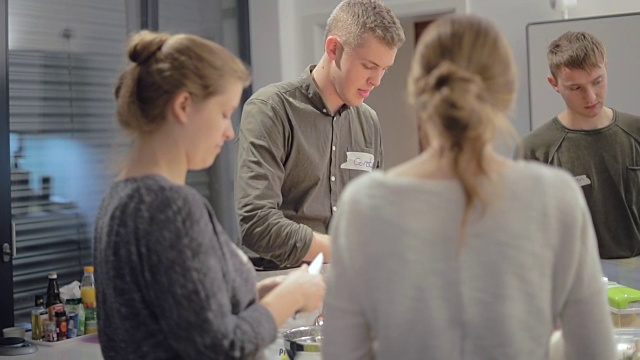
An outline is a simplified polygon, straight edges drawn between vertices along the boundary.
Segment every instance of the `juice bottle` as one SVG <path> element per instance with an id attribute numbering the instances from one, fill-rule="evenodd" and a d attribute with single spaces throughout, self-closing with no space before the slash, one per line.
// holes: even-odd
<path id="1" fill-rule="evenodd" d="M 85 313 L 85 334 L 97 333 L 97 309 L 96 294 L 94 274 L 94 266 L 86 266 L 84 269 L 84 275 L 81 284 L 81 293 L 82 301 Z"/>
<path id="2" fill-rule="evenodd" d="M 96 295 L 94 275 L 94 266 L 84 266 L 84 275 L 82 279 L 81 286 L 81 295 L 82 301 L 84 308 L 96 308 Z"/>

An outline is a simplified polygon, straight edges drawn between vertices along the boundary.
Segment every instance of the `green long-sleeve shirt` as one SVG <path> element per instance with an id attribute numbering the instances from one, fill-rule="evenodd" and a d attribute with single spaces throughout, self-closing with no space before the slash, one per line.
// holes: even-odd
<path id="1" fill-rule="evenodd" d="M 382 143 L 379 123 L 376 113 L 365 104 L 355 107 L 344 106 L 334 115 L 330 114 L 312 78 L 311 72 L 314 67 L 309 67 L 297 80 L 270 85 L 257 91 L 244 105 L 238 138 L 238 148 L 236 190 L 236 202 L 240 225 L 242 244 L 259 255 L 272 260 L 282 267 L 298 265 L 306 254 L 311 243 L 313 231 L 326 233 L 332 214 L 339 210 L 337 204 L 340 193 L 346 184 L 356 176 L 380 167 L 382 163 Z"/>
<path id="2" fill-rule="evenodd" d="M 592 130 L 574 130 L 566 128 L 556 117 L 524 138 L 524 157 L 564 168 L 573 174 L 584 192 L 592 217 L 598 241 L 600 257 L 605 259 L 634 257 L 640 255 L 640 117 L 615 111 L 612 123 L 604 128 Z"/>

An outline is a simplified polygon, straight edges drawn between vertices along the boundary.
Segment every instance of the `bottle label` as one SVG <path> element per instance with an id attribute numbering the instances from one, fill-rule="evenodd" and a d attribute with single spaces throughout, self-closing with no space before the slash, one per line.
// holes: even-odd
<path id="1" fill-rule="evenodd" d="M 90 334 L 97 333 L 98 331 L 98 325 L 96 320 L 86 320 L 85 333 L 86 334 Z"/>
<path id="2" fill-rule="evenodd" d="M 44 323 L 44 331 L 45 341 L 49 342 L 53 342 L 57 341 L 57 329 L 55 321 L 51 321 L 47 320 Z"/>
<path id="3" fill-rule="evenodd" d="M 58 334 L 58 341 L 61 340 L 65 340 L 67 337 L 67 323 L 66 319 L 63 318 L 62 320 L 57 320 Z"/>
<path id="4" fill-rule="evenodd" d="M 64 309 L 64 307 L 62 303 L 58 303 L 58 304 L 51 305 L 47 310 L 48 310 L 48 316 L 50 321 L 55 321 L 55 313 L 58 311 L 63 311 Z"/>
<path id="5" fill-rule="evenodd" d="M 41 316 L 38 310 L 34 310 L 32 313 L 31 317 L 32 333 L 32 339 L 35 340 L 40 340 L 44 337 L 42 325 L 42 321 Z"/>
<path id="6" fill-rule="evenodd" d="M 68 315 L 67 328 L 67 338 L 71 339 L 77 336 L 78 336 L 78 326 L 79 318 L 78 313 L 71 313 Z"/>

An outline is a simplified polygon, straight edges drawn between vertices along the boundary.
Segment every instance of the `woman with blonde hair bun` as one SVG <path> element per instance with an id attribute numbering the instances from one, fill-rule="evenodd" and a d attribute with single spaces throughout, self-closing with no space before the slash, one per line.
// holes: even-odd
<path id="1" fill-rule="evenodd" d="M 210 167 L 225 142 L 235 137 L 230 117 L 238 105 L 242 90 L 249 82 L 249 74 L 244 64 L 229 51 L 216 43 L 193 35 L 183 34 L 173 35 L 143 31 L 130 37 L 128 52 L 131 63 L 119 78 L 115 92 L 119 123 L 134 137 L 133 147 L 119 175 L 104 197 L 96 220 L 94 257 L 95 261 L 101 351 L 105 359 L 243 359 L 264 358 L 262 350 L 276 339 L 278 327 L 297 311 L 311 311 L 320 307 L 325 288 L 322 276 L 309 274 L 305 266 L 292 272 L 285 278 L 270 278 L 256 284 L 256 274 L 246 255 L 226 235 L 210 205 L 197 191 L 185 185 L 187 171 Z"/>
<path id="2" fill-rule="evenodd" d="M 524 359 L 548 359 L 549 338 L 558 323 L 563 329 L 567 359 L 613 359 L 614 347 L 595 235 L 583 193 L 569 173 L 539 163 L 510 160 L 494 150 L 493 143 L 514 132 L 507 121 L 516 93 L 516 72 L 510 47 L 492 22 L 474 15 L 448 15 L 433 22 L 419 39 L 409 76 L 408 96 L 418 115 L 421 154 L 387 171 L 377 171 L 353 181 L 345 191 L 330 229 L 334 254 L 326 296 L 323 352 L 326 359 Z"/>

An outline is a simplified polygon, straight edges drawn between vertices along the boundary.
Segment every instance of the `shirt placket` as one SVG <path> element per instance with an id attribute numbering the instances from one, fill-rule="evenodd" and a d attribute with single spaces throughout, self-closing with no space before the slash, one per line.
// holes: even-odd
<path id="1" fill-rule="evenodd" d="M 338 182 L 339 166 L 340 166 L 337 151 L 338 135 L 339 131 L 338 126 L 338 116 L 334 115 L 332 118 L 332 135 L 331 152 L 330 177 L 329 181 L 330 185 L 330 199 L 331 213 L 334 214 L 337 210 L 337 206 L 338 196 L 339 190 L 337 182 Z"/>

